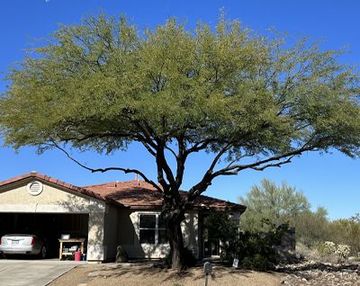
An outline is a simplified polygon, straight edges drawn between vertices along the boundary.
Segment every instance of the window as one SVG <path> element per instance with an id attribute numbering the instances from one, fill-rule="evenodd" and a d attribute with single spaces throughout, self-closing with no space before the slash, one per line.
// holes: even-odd
<path id="1" fill-rule="evenodd" d="M 161 219 L 159 214 L 140 214 L 140 243 L 153 244 L 164 244 L 168 242 L 167 236 L 167 232 L 165 224 L 163 220 Z"/>

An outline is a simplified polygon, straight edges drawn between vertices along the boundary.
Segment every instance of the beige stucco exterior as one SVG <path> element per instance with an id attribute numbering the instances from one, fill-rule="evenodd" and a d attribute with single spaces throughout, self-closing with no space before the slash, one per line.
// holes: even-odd
<path id="1" fill-rule="evenodd" d="M 31 195 L 28 190 L 27 186 L 32 180 L 28 180 L 19 184 L 15 184 L 8 188 L 0 190 L 0 212 L 13 213 L 60 213 L 89 214 L 88 227 L 87 260 L 91 261 L 101 261 L 114 258 L 116 255 L 116 247 L 119 245 L 123 246 L 130 258 L 150 258 L 154 259 L 164 257 L 168 253 L 170 248 L 168 244 L 160 244 L 156 245 L 144 244 L 140 244 L 139 239 L 139 222 L 140 214 L 145 213 L 150 214 L 159 214 L 159 212 L 149 211 L 133 211 L 119 208 L 108 204 L 102 201 L 64 189 L 42 182 L 42 192 L 37 195 Z M 198 256 L 198 216 L 197 212 L 191 212 L 186 214 L 186 219 L 182 225 L 185 246 L 192 250 Z"/>
<path id="2" fill-rule="evenodd" d="M 160 214 L 159 210 L 143 210 L 126 208 L 120 205 L 106 201 L 90 195 L 81 193 L 56 182 L 49 182 L 41 179 L 27 178 L 0 187 L 0 213 L 13 214 L 30 213 L 37 214 L 74 214 L 76 218 L 80 218 L 75 214 L 83 214 L 85 217 L 83 221 L 82 233 L 87 233 L 87 261 L 103 261 L 115 259 L 118 246 L 122 246 L 127 253 L 129 257 L 133 259 L 140 258 L 156 259 L 165 257 L 170 249 L 169 244 L 152 244 L 140 243 L 140 214 Z M 182 228 L 185 246 L 193 252 L 197 258 L 201 258 L 203 254 L 203 235 L 202 230 L 203 212 L 196 210 L 186 213 Z M 32 194 L 28 186 L 34 180 L 42 183 L 42 191 L 38 194 Z M 239 220 L 240 212 L 232 214 L 235 220 Z"/>
<path id="3" fill-rule="evenodd" d="M 106 208 L 106 203 L 97 199 L 79 194 L 75 194 L 67 190 L 52 186 L 46 183 L 42 182 L 42 192 L 37 195 L 31 195 L 28 190 L 27 186 L 30 181 L 26 181 L 19 184 L 13 185 L 7 188 L 0 190 L 0 213 L 60 213 L 89 214 L 88 225 L 88 243 L 87 260 L 101 261 L 107 258 L 105 253 L 108 246 L 104 238 L 104 224 Z"/>
<path id="4" fill-rule="evenodd" d="M 31 195 L 28 190 L 27 186 L 32 180 L 28 180 L 19 184 L 12 185 L 7 188 L 0 190 L 0 212 L 13 213 L 60 213 L 89 214 L 88 227 L 87 259 L 90 261 L 101 261 L 112 259 L 116 256 L 116 249 L 118 245 L 123 246 L 130 258 L 148 258 L 155 259 L 164 257 L 169 251 L 169 244 L 163 244 L 154 245 L 146 244 L 140 244 L 139 239 L 139 222 L 140 214 L 159 214 L 159 211 L 135 211 L 126 209 L 122 209 L 88 196 L 77 193 L 42 182 L 43 191 L 38 195 Z M 182 225 L 185 246 L 192 250 L 197 255 L 199 254 L 198 243 L 199 236 L 198 225 L 198 212 L 188 212 Z"/>
<path id="5" fill-rule="evenodd" d="M 157 245 L 140 243 L 139 239 L 140 231 L 140 214 L 159 214 L 159 211 L 128 211 L 120 210 L 118 223 L 119 227 L 119 234 L 120 238 L 119 242 L 124 248 L 130 257 L 137 258 L 143 258 L 156 259 L 165 257 L 170 249 L 169 244 L 159 244 Z M 186 247 L 192 250 L 194 254 L 198 257 L 199 253 L 199 247 L 198 242 L 199 238 L 198 221 L 198 212 L 192 212 L 186 213 L 185 220 L 182 225 L 183 235 L 184 233 L 184 243 Z"/>

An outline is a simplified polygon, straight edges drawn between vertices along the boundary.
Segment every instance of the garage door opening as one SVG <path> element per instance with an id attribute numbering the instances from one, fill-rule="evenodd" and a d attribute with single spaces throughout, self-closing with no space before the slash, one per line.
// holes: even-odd
<path id="1" fill-rule="evenodd" d="M 65 234 L 70 235 L 71 238 L 84 238 L 87 242 L 88 230 L 88 224 L 89 214 L 69 214 L 37 213 L 0 213 L 0 237 L 6 234 L 34 234 L 46 240 L 47 246 L 48 258 L 54 258 L 59 257 L 59 243 L 58 239 Z"/>

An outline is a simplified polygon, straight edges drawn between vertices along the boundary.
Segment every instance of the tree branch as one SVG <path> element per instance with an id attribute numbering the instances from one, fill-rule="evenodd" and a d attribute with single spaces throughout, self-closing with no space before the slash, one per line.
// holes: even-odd
<path id="1" fill-rule="evenodd" d="M 176 159 L 178 156 L 174 150 L 168 146 L 167 145 L 166 143 L 165 145 L 165 149 L 169 151 Z"/>
<path id="2" fill-rule="evenodd" d="M 188 155 L 186 152 L 186 148 L 185 143 L 184 136 L 179 136 L 177 137 L 178 145 L 178 154 L 176 157 L 177 165 L 176 176 L 176 180 L 177 188 L 181 188 L 180 187 L 183 181 L 183 178 L 185 169 L 185 165 L 186 159 Z"/>
<path id="3" fill-rule="evenodd" d="M 199 183 L 195 185 L 189 190 L 188 199 L 187 201 L 189 202 L 193 201 L 196 197 L 206 190 L 209 185 L 211 184 L 213 171 L 216 165 L 219 161 L 222 156 L 230 149 L 232 145 L 228 143 L 220 150 L 211 163 L 208 169 L 202 179 Z"/>
<path id="4" fill-rule="evenodd" d="M 241 171 L 247 169 L 251 169 L 259 171 L 263 170 L 270 167 L 279 167 L 283 165 L 291 162 L 292 158 L 302 153 L 307 151 L 316 150 L 316 146 L 314 144 L 310 145 L 311 139 L 306 143 L 303 146 L 297 149 L 278 155 L 265 159 L 257 161 L 253 163 L 242 165 L 227 165 L 226 167 L 214 172 L 213 170 L 216 164 L 221 157 L 228 149 L 225 148 L 220 151 L 214 159 L 210 166 L 208 170 L 200 181 L 189 190 L 188 198 L 187 203 L 191 202 L 205 191 L 212 182 L 213 179 L 219 176 L 224 175 L 236 175 Z"/>
<path id="5" fill-rule="evenodd" d="M 92 168 L 87 166 L 83 163 L 71 156 L 69 152 L 67 151 L 62 147 L 58 145 L 55 141 L 50 141 L 53 143 L 49 144 L 50 147 L 54 147 L 62 152 L 72 161 L 81 167 L 93 173 L 104 173 L 110 171 L 120 171 L 126 173 L 124 174 L 132 173 L 136 174 L 143 178 L 146 182 L 150 184 L 156 189 L 161 192 L 163 192 L 163 190 L 153 181 L 148 178 L 144 173 L 137 169 L 127 168 L 117 167 L 97 168 Z"/>
<path id="6" fill-rule="evenodd" d="M 173 172 L 172 171 L 166 159 L 164 149 L 165 151 L 165 143 L 161 141 L 163 140 L 158 139 L 157 145 L 156 158 L 156 162 L 158 170 L 158 180 L 163 186 L 167 191 L 169 188 L 169 184 L 172 188 L 176 187 L 176 183 Z M 165 179 L 163 175 L 163 171 L 164 172 L 169 183 L 166 183 Z"/>
<path id="7" fill-rule="evenodd" d="M 293 157 L 307 151 L 316 150 L 316 146 L 310 146 L 306 147 L 307 143 L 300 148 L 275 156 L 265 159 L 248 164 L 242 165 L 234 165 L 228 166 L 213 173 L 212 176 L 215 177 L 221 175 L 230 175 L 239 173 L 241 171 L 246 169 L 263 170 L 269 167 L 278 167 L 282 165 L 290 162 Z M 283 159 L 287 159 L 281 162 L 275 163 L 270 163 L 272 162 L 281 160 Z"/>
<path id="8" fill-rule="evenodd" d="M 205 139 L 196 143 L 192 146 L 186 150 L 184 151 L 188 154 L 200 151 L 207 148 L 210 143 L 217 141 L 214 139 Z"/>

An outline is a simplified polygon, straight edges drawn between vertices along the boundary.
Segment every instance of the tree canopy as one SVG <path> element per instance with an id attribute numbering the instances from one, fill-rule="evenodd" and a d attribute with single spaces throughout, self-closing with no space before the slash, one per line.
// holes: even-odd
<path id="1" fill-rule="evenodd" d="M 17 147 L 31 145 L 43 147 L 50 142 L 70 142 L 74 147 L 87 148 L 109 152 L 119 149 L 125 149 L 130 142 L 139 141 L 152 153 L 160 141 L 169 148 L 172 143 L 177 143 L 184 154 L 201 150 L 227 153 L 231 163 L 247 156 L 276 159 L 296 155 L 305 150 L 327 150 L 332 147 L 352 156 L 359 155 L 360 135 L 360 108 L 356 97 L 359 91 L 358 78 L 349 67 L 337 63 L 335 51 L 321 51 L 317 46 L 301 41 L 287 49 L 281 39 L 267 39 L 256 35 L 243 28 L 237 21 L 228 22 L 221 18 L 214 32 L 208 25 L 199 25 L 194 32 L 188 31 L 173 19 L 154 30 L 140 33 L 123 18 L 118 20 L 101 16 L 87 19 L 79 26 L 65 26 L 56 31 L 48 45 L 35 49 L 36 55 L 27 57 L 20 66 L 9 73 L 10 87 L 1 101 L 1 126 L 7 144 Z M 232 164 L 221 173 L 228 174 L 247 167 L 259 169 L 273 160 L 258 164 Z M 173 177 L 166 171 L 169 181 Z"/>
<path id="2" fill-rule="evenodd" d="M 289 163 L 293 157 L 308 151 L 328 151 L 331 147 L 353 157 L 359 155 L 360 135 L 359 78 L 351 68 L 338 62 L 336 51 L 322 51 L 319 47 L 304 40 L 291 45 L 281 38 L 260 36 L 245 28 L 237 21 L 228 21 L 222 16 L 214 29 L 205 24 L 200 24 L 191 32 L 173 18 L 154 29 L 139 31 L 124 18 L 117 19 L 102 15 L 85 19 L 81 24 L 59 28 L 42 47 L 37 48 L 9 73 L 10 86 L 0 100 L 0 129 L 6 144 L 17 148 L 27 145 L 37 146 L 42 151 L 55 146 L 70 156 L 63 144 L 83 150 L 94 150 L 107 153 L 125 149 L 133 142 L 139 142 L 154 158 L 157 168 L 157 179 L 150 178 L 139 169 L 131 169 L 122 166 L 94 169 L 75 160 L 78 164 L 92 171 L 118 170 L 138 174 L 164 194 L 165 206 L 177 217 L 175 225 L 183 218 L 183 211 L 199 195 L 204 192 L 215 178 L 224 175 L 234 175 L 245 169 L 261 170 Z M 187 160 L 190 155 L 203 150 L 213 155 L 213 160 L 199 182 L 190 188 L 186 198 L 179 195 Z M 175 161 L 175 165 L 170 164 L 171 156 Z"/>

